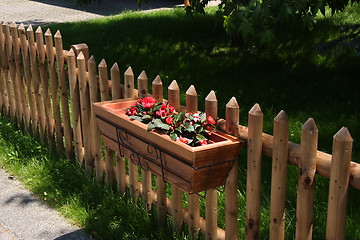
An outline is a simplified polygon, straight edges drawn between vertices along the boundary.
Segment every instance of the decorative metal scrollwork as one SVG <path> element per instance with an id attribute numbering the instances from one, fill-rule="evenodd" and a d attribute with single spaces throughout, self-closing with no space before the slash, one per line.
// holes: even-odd
<path id="1" fill-rule="evenodd" d="M 124 129 L 117 127 L 116 129 L 119 148 L 119 153 L 121 157 L 124 157 L 124 152 L 123 154 L 122 148 L 124 147 L 130 151 L 130 155 L 129 157 L 132 163 L 141 167 L 144 171 L 148 171 L 150 168 L 148 161 L 156 162 L 160 160 L 161 164 L 162 162 L 160 159 L 161 151 L 154 146 L 154 145 L 147 143 L 133 135 L 132 135 Z M 139 154 L 131 145 L 130 139 L 129 136 L 133 137 L 142 142 L 146 144 L 147 144 L 147 153 L 149 153 L 149 155 L 143 154 Z M 156 155 L 152 158 L 151 155 Z M 143 159 L 143 161 L 140 160 Z M 164 172 L 164 170 L 161 171 Z"/>

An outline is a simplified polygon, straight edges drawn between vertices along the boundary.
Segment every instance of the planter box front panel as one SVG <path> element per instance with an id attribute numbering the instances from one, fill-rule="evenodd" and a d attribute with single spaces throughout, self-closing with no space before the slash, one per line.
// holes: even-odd
<path id="1" fill-rule="evenodd" d="M 158 175 L 186 192 L 191 193 L 197 192 L 223 185 L 229 171 L 233 164 L 233 160 L 236 158 L 242 144 L 233 137 L 218 131 L 210 136 L 213 143 L 205 146 L 191 147 L 178 141 L 172 141 L 169 136 L 147 131 L 147 126 L 140 122 L 130 119 L 122 110 L 135 104 L 136 100 L 131 101 L 122 99 L 112 101 L 97 103 L 93 105 L 103 137 L 105 145 L 115 151 L 125 156 L 135 163 L 141 166 L 144 170 L 148 170 Z"/>

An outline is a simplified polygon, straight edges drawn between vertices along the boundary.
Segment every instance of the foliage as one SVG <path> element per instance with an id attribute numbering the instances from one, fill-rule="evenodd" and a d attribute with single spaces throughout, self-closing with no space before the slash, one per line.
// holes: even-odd
<path id="1" fill-rule="evenodd" d="M 318 1 L 306 0 L 297 0 L 299 1 L 286 0 L 223 0 L 219 6 L 218 14 L 222 17 L 224 26 L 227 32 L 233 37 L 240 36 L 241 40 L 248 44 L 268 45 L 273 43 L 278 36 L 284 32 L 288 32 L 290 28 L 299 28 L 303 30 L 310 30 L 313 26 L 315 17 L 320 11 L 324 16 L 327 7 L 331 7 L 331 13 L 333 14 L 338 11 L 343 11 L 350 0 L 342 0 L 338 1 L 332 0 L 322 0 Z M 352 2 L 359 2 L 359 0 L 355 0 Z"/>
<path id="2" fill-rule="evenodd" d="M 350 0 L 320 0 L 316 1 L 310 0 L 299 0 L 295 1 L 291 0 L 221 0 L 217 14 L 224 27 L 228 34 L 232 37 L 233 43 L 240 45 L 244 44 L 251 45 L 272 45 L 281 33 L 286 32 L 291 28 L 301 28 L 304 30 L 310 30 L 313 26 L 315 16 L 320 12 L 324 15 L 328 6 L 331 10 L 331 15 L 339 11 L 343 11 L 349 3 L 359 3 L 360 0 L 354 0 L 350 2 Z M 190 5 L 185 8 L 187 14 L 190 15 L 197 13 L 205 14 L 205 8 L 210 0 L 190 0 Z M 89 4 L 97 0 L 76 0 L 78 4 Z M 147 0 L 136 0 L 139 5 L 143 2 L 147 2 Z"/>
<path id="3" fill-rule="evenodd" d="M 215 120 L 210 116 L 206 117 L 206 113 L 194 113 L 192 114 L 183 112 L 179 113 L 175 112 L 175 108 L 164 102 L 156 102 L 154 98 L 150 97 L 147 97 L 138 99 L 137 103 L 129 108 L 125 109 L 125 113 L 131 118 L 142 122 L 148 125 L 148 131 L 154 130 L 162 134 L 168 134 L 173 141 L 178 140 L 183 143 L 193 146 L 207 145 L 210 142 L 208 138 L 215 129 Z"/>
<path id="4" fill-rule="evenodd" d="M 232 95 L 236 97 L 240 106 L 240 124 L 247 126 L 247 112 L 256 102 L 260 104 L 264 114 L 264 132 L 272 134 L 273 120 L 280 110 L 285 110 L 290 122 L 289 137 L 292 142 L 299 143 L 302 124 L 310 117 L 314 118 L 319 130 L 319 150 L 331 153 L 333 135 L 343 126 L 348 127 L 354 140 L 353 161 L 360 162 L 360 107 L 360 85 L 358 79 L 360 72 L 359 43 L 356 47 L 344 44 L 360 37 L 360 4 L 355 4 L 346 7 L 344 12 L 316 16 L 314 26 L 318 30 L 309 32 L 298 30 L 287 32 L 277 46 L 258 48 L 241 48 L 229 46 L 226 34 L 220 26 L 215 24 L 215 16 L 216 8 L 205 8 L 206 14 L 197 14 L 187 18 L 183 9 L 147 12 L 130 12 L 116 16 L 87 22 L 50 25 L 52 32 L 60 29 L 64 42 L 65 48 L 75 43 L 87 42 L 91 53 L 99 61 L 104 58 L 110 67 L 115 61 L 123 71 L 131 65 L 136 76 L 145 70 L 149 80 L 159 75 L 163 83 L 164 89 L 176 78 L 182 93 L 192 84 L 196 87 L 199 98 L 199 109 L 203 109 L 204 99 L 211 90 L 215 90 L 219 106 L 219 116 L 225 118 L 224 107 Z M 328 180 L 317 176 L 314 208 L 314 239 L 322 239 L 325 231 L 328 195 Z M 286 203 L 286 223 L 285 239 L 295 239 L 297 167 L 289 166 L 287 182 Z M 271 159 L 264 158 L 262 164 L 261 240 L 269 238 L 269 218 L 271 178 Z M 360 191 L 350 187 L 349 206 L 345 239 L 360 239 L 359 205 Z M 239 161 L 239 238 L 245 238 L 246 226 L 245 202 L 246 182 L 246 161 Z M 219 227 L 224 228 L 225 204 L 225 194 L 219 193 L 219 210 L 218 219 Z M 181 94 L 181 102 L 185 105 L 185 93 Z M 201 206 L 201 216 L 205 217 L 205 209 Z M 357 38 L 349 37 L 356 32 Z M 168 99 L 166 89 L 163 97 Z M 338 39 L 344 39 L 340 45 Z M 240 158 L 246 159 L 246 154 Z"/>

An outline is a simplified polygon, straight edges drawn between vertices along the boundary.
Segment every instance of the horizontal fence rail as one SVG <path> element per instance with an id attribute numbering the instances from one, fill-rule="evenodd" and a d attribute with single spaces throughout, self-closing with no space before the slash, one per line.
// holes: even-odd
<path id="1" fill-rule="evenodd" d="M 144 70 L 136 79 L 130 66 L 122 75 L 116 62 L 110 69 L 104 59 L 97 65 L 94 56 L 90 56 L 86 44 L 73 45 L 70 50 L 64 50 L 61 33 L 57 31 L 54 36 L 49 29 L 44 33 L 40 27 L 34 32 L 30 25 L 26 30 L 24 25 L 10 24 L 3 22 L 0 31 L 0 104 L 2 113 L 8 116 L 22 128 L 40 139 L 53 150 L 70 158 L 76 158 L 79 163 L 84 165 L 88 174 L 96 177 L 99 182 L 105 180 L 108 185 L 116 184 L 119 193 L 124 193 L 128 187 L 135 203 L 141 196 L 146 210 L 156 206 L 159 225 L 165 225 L 167 214 L 172 215 L 173 232 L 180 232 L 184 223 L 188 226 L 189 234 L 194 237 L 200 233 L 208 239 L 238 239 L 238 162 L 234 164 L 226 181 L 225 192 L 225 229 L 218 228 L 218 198 L 216 189 L 206 189 L 205 218 L 201 217 L 199 195 L 195 194 L 188 195 L 188 208 L 183 208 L 183 193 L 177 186 L 172 185 L 171 200 L 166 195 L 166 184 L 161 176 L 156 176 L 156 191 L 151 181 L 152 173 L 142 170 L 140 183 L 138 166 L 106 147 L 103 155 L 101 134 L 95 116 L 92 103 L 112 99 L 145 97 L 150 95 L 158 101 L 163 101 L 163 92 L 167 91 L 169 104 L 179 111 L 198 112 L 198 96 L 194 86 L 190 86 L 186 93 L 186 107 L 180 106 L 180 88 L 175 80 L 165 89 L 159 75 L 150 83 Z M 296 239 L 311 239 L 312 229 L 315 180 L 317 174 L 330 179 L 326 239 L 344 239 L 344 234 L 348 191 L 349 185 L 360 190 L 360 164 L 351 161 L 352 153 L 352 138 L 347 128 L 342 128 L 334 135 L 332 155 L 317 150 L 318 130 L 314 120 L 310 118 L 302 127 L 300 144 L 288 142 L 289 124 L 285 112 L 281 111 L 274 119 L 273 136 L 263 133 L 263 114 L 259 105 L 255 104 L 248 113 L 248 127 L 239 125 L 239 106 L 234 96 L 226 105 L 226 119 L 219 119 L 217 123 L 218 129 L 233 135 L 246 143 L 247 153 L 246 224 L 246 239 L 260 239 L 260 219 L 261 175 L 262 155 L 272 157 L 272 174 L 270 220 L 270 239 L 284 239 L 285 223 L 285 204 L 287 165 L 291 164 L 298 167 L 298 181 Z M 218 104 L 215 93 L 211 91 L 205 99 L 205 112 L 216 120 L 218 116 Z M 134 88 L 136 80 L 138 89 Z"/>

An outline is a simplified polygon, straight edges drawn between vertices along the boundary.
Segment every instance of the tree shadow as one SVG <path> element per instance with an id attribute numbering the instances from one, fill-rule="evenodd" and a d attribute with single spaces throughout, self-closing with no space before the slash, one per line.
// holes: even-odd
<path id="1" fill-rule="evenodd" d="M 86 235 L 83 230 L 79 229 L 80 230 L 76 230 L 69 233 L 67 233 L 54 239 L 55 240 L 88 240 L 92 239 L 92 238 Z"/>
<path id="2" fill-rule="evenodd" d="M 5 202 L 7 204 L 18 202 L 20 206 L 21 204 L 22 206 L 30 204 L 34 202 L 38 202 L 39 200 L 34 197 L 31 193 L 27 194 L 20 193 L 9 197 Z"/>

